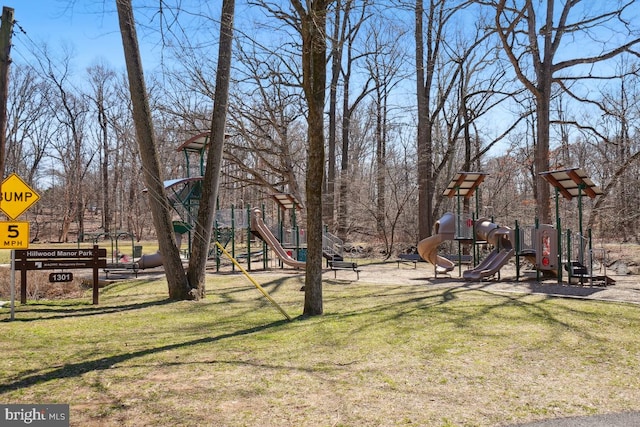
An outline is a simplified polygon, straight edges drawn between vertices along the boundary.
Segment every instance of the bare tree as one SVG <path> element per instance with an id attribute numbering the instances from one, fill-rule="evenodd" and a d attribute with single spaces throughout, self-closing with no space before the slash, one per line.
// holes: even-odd
<path id="1" fill-rule="evenodd" d="M 562 90 L 578 101 L 584 101 L 582 94 L 573 90 L 570 85 L 580 80 L 610 78 L 616 77 L 601 68 L 594 68 L 595 65 L 611 59 L 626 52 L 638 53 L 633 50 L 640 41 L 637 28 L 631 27 L 637 18 L 633 15 L 638 8 L 638 2 L 634 0 L 600 2 L 596 5 L 578 0 L 564 2 L 558 12 L 555 8 L 558 2 L 554 0 L 536 1 L 497 0 L 485 2 L 495 10 L 495 27 L 505 52 L 518 79 L 534 97 L 536 120 L 535 160 L 537 213 L 540 220 L 547 223 L 551 221 L 550 198 L 550 186 L 537 175 L 549 169 L 551 102 L 555 90 Z"/>
<path id="2" fill-rule="evenodd" d="M 390 98 L 394 88 L 399 84 L 404 76 L 401 72 L 404 60 L 404 54 L 397 42 L 398 38 L 403 36 L 404 30 L 391 22 L 385 22 L 380 19 L 374 19 L 371 25 L 369 25 L 368 48 L 372 53 L 366 60 L 366 68 L 374 83 L 372 95 L 375 114 L 375 130 L 374 137 L 375 141 L 376 205 L 375 213 L 377 233 L 385 237 L 388 255 L 393 244 L 393 238 L 387 239 L 385 216 L 387 216 L 386 208 L 387 194 L 387 147 L 391 130 L 391 113 Z"/>
<path id="3" fill-rule="evenodd" d="M 218 62 L 215 97 L 211 123 L 210 138 L 210 144 L 207 155 L 207 160 L 203 182 L 203 190 L 196 223 L 188 274 L 189 282 L 197 298 L 203 297 L 205 292 L 205 272 L 214 221 L 219 179 L 223 158 L 224 138 L 228 106 L 233 34 L 233 25 L 235 0 L 223 0 L 222 5 Z"/>
<path id="4" fill-rule="evenodd" d="M 307 2 L 305 7 L 300 0 L 292 0 L 292 4 L 301 22 L 303 87 L 308 107 L 308 167 L 306 179 L 308 250 L 306 266 L 304 315 L 319 315 L 323 313 L 322 283 L 322 227 L 322 187 L 324 171 L 324 114 L 326 83 L 326 25 L 328 4 L 328 0 L 312 0 Z"/>
<path id="5" fill-rule="evenodd" d="M 356 44 L 359 33 L 367 18 L 368 13 L 368 6 L 366 1 L 361 4 L 359 9 L 353 9 L 354 5 L 349 1 L 346 5 L 344 14 L 345 30 L 343 37 L 344 50 L 340 49 L 344 56 L 338 60 L 341 65 L 342 87 L 343 85 L 342 98 L 341 151 L 339 201 L 338 208 L 338 220 L 337 235 L 345 241 L 347 237 L 348 202 L 350 155 L 351 121 L 354 113 L 360 104 L 373 89 L 373 75 L 364 75 L 364 81 L 359 89 L 355 90 L 355 99 L 351 100 L 353 80 L 356 73 L 355 69 L 358 61 L 363 60 L 371 54 L 365 49 L 359 52 Z"/>
<path id="6" fill-rule="evenodd" d="M 334 16 L 332 22 L 332 35 L 330 39 L 331 46 L 330 53 L 331 64 L 330 73 L 328 116 L 327 155 L 327 166 L 323 208 L 323 221 L 329 226 L 330 230 L 334 230 L 336 199 L 335 189 L 337 180 L 336 167 L 336 154 L 338 123 L 338 114 L 337 110 L 338 102 L 338 88 L 342 66 L 343 53 L 345 33 L 345 20 L 343 18 L 344 11 L 349 9 L 353 2 L 348 0 L 344 7 L 341 0 L 337 0 L 334 9 Z"/>
<path id="7" fill-rule="evenodd" d="M 113 228 L 130 231 L 139 240 L 143 238 L 145 226 L 153 223 L 150 214 L 148 199 L 143 193 L 144 185 L 143 173 L 140 167 L 139 151 L 135 134 L 135 127 L 133 123 L 130 93 L 126 81 L 126 75 L 119 75 L 117 82 L 113 85 L 114 93 L 107 113 L 113 139 L 113 144 L 109 158 L 110 185 L 105 192 L 109 198 L 113 214 Z"/>
<path id="8" fill-rule="evenodd" d="M 71 225 L 74 220 L 78 223 L 79 233 L 83 233 L 83 216 L 84 212 L 83 181 L 91 163 L 94 153 L 89 150 L 85 137 L 87 126 L 88 105 L 83 95 L 73 84 L 71 69 L 71 55 L 66 51 L 60 59 L 54 59 L 46 46 L 42 46 L 42 54 L 37 57 L 41 72 L 46 76 L 50 89 L 47 93 L 52 116 L 57 124 L 52 144 L 54 152 L 52 156 L 56 159 L 56 164 L 52 171 L 58 178 L 59 185 L 63 192 L 60 215 L 61 219 L 58 239 L 61 243 L 68 241 Z"/>
<path id="9" fill-rule="evenodd" d="M 114 103 L 110 96 L 110 86 L 116 78 L 115 72 L 104 64 L 98 64 L 88 69 L 89 81 L 93 92 L 88 95 L 94 105 L 98 130 L 97 138 L 100 143 L 100 184 L 101 193 L 99 199 L 101 207 L 102 219 L 102 226 L 105 233 L 109 233 L 112 222 L 112 210 L 110 194 L 112 185 L 110 172 L 109 168 L 111 164 L 110 159 L 111 152 L 110 141 L 110 129 L 108 108 L 108 103 Z"/>
<path id="10" fill-rule="evenodd" d="M 266 52 L 262 54 L 246 47 L 239 47 L 238 61 L 243 66 L 234 73 L 239 82 L 235 91 L 230 107 L 231 122 L 230 127 L 232 136 L 228 142 L 227 159 L 236 167 L 232 169 L 229 178 L 243 186 L 252 185 L 262 188 L 267 195 L 282 192 L 292 193 L 298 200 L 304 200 L 304 187 L 301 183 L 306 169 L 306 146 L 305 133 L 300 121 L 304 118 L 304 100 L 299 87 L 298 76 L 291 75 L 292 63 L 296 60 L 286 52 Z"/>
<path id="11" fill-rule="evenodd" d="M 10 82 L 7 135 L 6 171 L 15 171 L 29 183 L 34 183 L 37 171 L 41 169 L 41 163 L 49 147 L 51 139 L 50 134 L 53 126 L 52 113 L 47 107 L 47 96 L 48 86 L 37 74 L 34 68 L 23 65 L 15 65 L 12 70 L 12 78 Z"/>
<path id="12" fill-rule="evenodd" d="M 468 5 L 466 1 L 430 0 L 416 0 L 414 10 L 415 18 L 417 106 L 418 110 L 417 141 L 418 171 L 418 233 L 420 239 L 429 236 L 433 227 L 434 219 L 434 198 L 438 173 L 434 160 L 438 128 L 442 120 L 441 116 L 450 97 L 455 91 L 460 69 L 455 66 L 455 61 L 445 61 L 445 55 L 447 32 L 458 12 Z M 454 147 L 450 145 L 445 149 L 449 157 Z M 450 140 L 451 144 L 456 140 Z"/>
<path id="13" fill-rule="evenodd" d="M 174 237 L 171 220 L 169 203 L 164 188 L 161 170 L 156 149 L 155 135 L 141 61 L 134 21 L 132 6 L 130 0 L 117 0 L 116 2 L 129 80 L 129 86 L 133 108 L 133 115 L 145 179 L 150 198 L 150 205 L 161 252 L 169 289 L 169 298 L 174 299 L 192 299 L 197 297 L 191 291 Z"/>

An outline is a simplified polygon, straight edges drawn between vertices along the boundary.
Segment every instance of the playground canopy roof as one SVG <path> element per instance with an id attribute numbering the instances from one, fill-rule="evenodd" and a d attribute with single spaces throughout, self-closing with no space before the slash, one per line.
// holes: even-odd
<path id="1" fill-rule="evenodd" d="M 442 194 L 450 198 L 457 196 L 463 196 L 466 198 L 470 198 L 478 187 L 484 180 L 488 173 L 476 172 L 458 172 L 452 179 Z"/>
<path id="2" fill-rule="evenodd" d="M 298 209 L 302 209 L 302 204 L 294 195 L 287 193 L 278 193 L 273 195 L 273 197 L 280 206 L 284 209 L 293 209 L 294 207 Z"/>
<path id="3" fill-rule="evenodd" d="M 578 197 L 584 194 L 593 199 L 597 196 L 603 194 L 602 190 L 593 183 L 582 168 L 573 168 L 569 169 L 545 172 L 540 173 L 541 177 L 551 184 L 554 187 L 558 189 L 565 199 L 570 200 L 574 197 Z"/>
<path id="4" fill-rule="evenodd" d="M 176 150 L 177 152 L 184 151 L 202 151 L 209 143 L 210 131 L 206 131 L 198 134 L 190 138 L 180 145 Z M 225 134 L 225 140 L 231 136 L 229 134 Z"/>
<path id="5" fill-rule="evenodd" d="M 175 187 L 181 184 L 185 184 L 189 183 L 193 181 L 202 181 L 203 177 L 201 176 L 197 176 L 199 177 L 180 178 L 176 179 L 166 180 L 163 182 L 165 189 L 169 189 L 170 188 Z"/>
<path id="6" fill-rule="evenodd" d="M 187 140 L 176 149 L 176 151 L 201 151 L 209 142 L 209 138 L 210 132 L 203 132 L 192 137 Z"/>
<path id="7" fill-rule="evenodd" d="M 199 200 L 200 192 L 200 182 L 204 178 L 200 176 L 198 177 L 180 178 L 176 179 L 166 180 L 163 183 L 167 193 L 168 197 L 172 204 L 178 203 L 183 205 L 188 202 L 191 197 L 194 201 Z M 148 192 L 148 188 L 143 188 L 143 192 Z"/>

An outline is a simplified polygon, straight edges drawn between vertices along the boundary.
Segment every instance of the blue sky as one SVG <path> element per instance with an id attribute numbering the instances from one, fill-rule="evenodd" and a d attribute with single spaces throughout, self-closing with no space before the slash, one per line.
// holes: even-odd
<path id="1" fill-rule="evenodd" d="M 12 58 L 16 61 L 28 61 L 30 50 L 44 42 L 54 51 L 60 51 L 63 45 L 73 49 L 74 54 L 73 63 L 80 68 L 85 68 L 99 60 L 103 59 L 116 68 L 124 68 L 124 57 L 115 7 L 115 1 L 111 0 L 3 0 L 1 5 L 13 8 L 15 21 L 12 52 Z M 147 46 L 143 52 L 143 61 L 152 60 L 152 49 Z"/>

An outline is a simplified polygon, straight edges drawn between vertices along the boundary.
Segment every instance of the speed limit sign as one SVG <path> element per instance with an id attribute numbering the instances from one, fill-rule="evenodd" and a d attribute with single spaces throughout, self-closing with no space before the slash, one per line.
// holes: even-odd
<path id="1" fill-rule="evenodd" d="M 0 221 L 0 249 L 28 249 L 29 245 L 29 222 L 23 221 Z"/>

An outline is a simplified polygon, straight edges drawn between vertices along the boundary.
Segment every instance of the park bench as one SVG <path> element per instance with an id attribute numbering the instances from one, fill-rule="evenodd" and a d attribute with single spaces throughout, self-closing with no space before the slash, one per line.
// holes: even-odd
<path id="1" fill-rule="evenodd" d="M 136 278 L 138 277 L 139 265 L 137 262 L 120 262 L 116 263 L 108 263 L 103 269 L 106 278 L 108 279 L 110 273 L 115 273 L 134 274 Z"/>
<path id="2" fill-rule="evenodd" d="M 398 258 L 397 263 L 398 263 L 398 267 L 399 269 L 401 263 L 406 263 L 411 262 L 414 264 L 414 268 L 417 268 L 417 263 L 423 261 L 419 254 L 411 253 L 409 254 L 398 254 Z"/>
<path id="3" fill-rule="evenodd" d="M 238 260 L 242 260 L 247 259 L 250 255 L 251 257 L 252 258 L 256 257 L 254 258 L 262 257 L 263 255 L 263 251 L 261 250 L 257 251 L 255 251 L 248 253 L 243 253 L 236 256 L 237 261 Z"/>
<path id="4" fill-rule="evenodd" d="M 337 270 L 350 270 L 354 271 L 357 275 L 357 280 L 359 280 L 359 272 L 361 271 L 358 267 L 357 263 L 353 262 L 330 260 L 328 262 L 329 266 L 334 272 L 334 277 L 337 277 Z"/>
<path id="5" fill-rule="evenodd" d="M 445 254 L 441 256 L 455 263 L 459 263 L 465 265 L 470 265 L 473 261 L 473 257 L 470 255 Z M 413 262 L 415 268 L 417 268 L 417 263 L 423 261 L 419 254 L 399 254 L 397 262 L 399 269 L 400 263 L 409 262 Z"/>
<path id="6" fill-rule="evenodd" d="M 473 256 L 468 254 L 460 254 L 462 255 L 454 254 L 445 254 L 441 256 L 455 263 L 459 263 L 463 265 L 467 265 L 472 264 L 473 260 Z"/>

